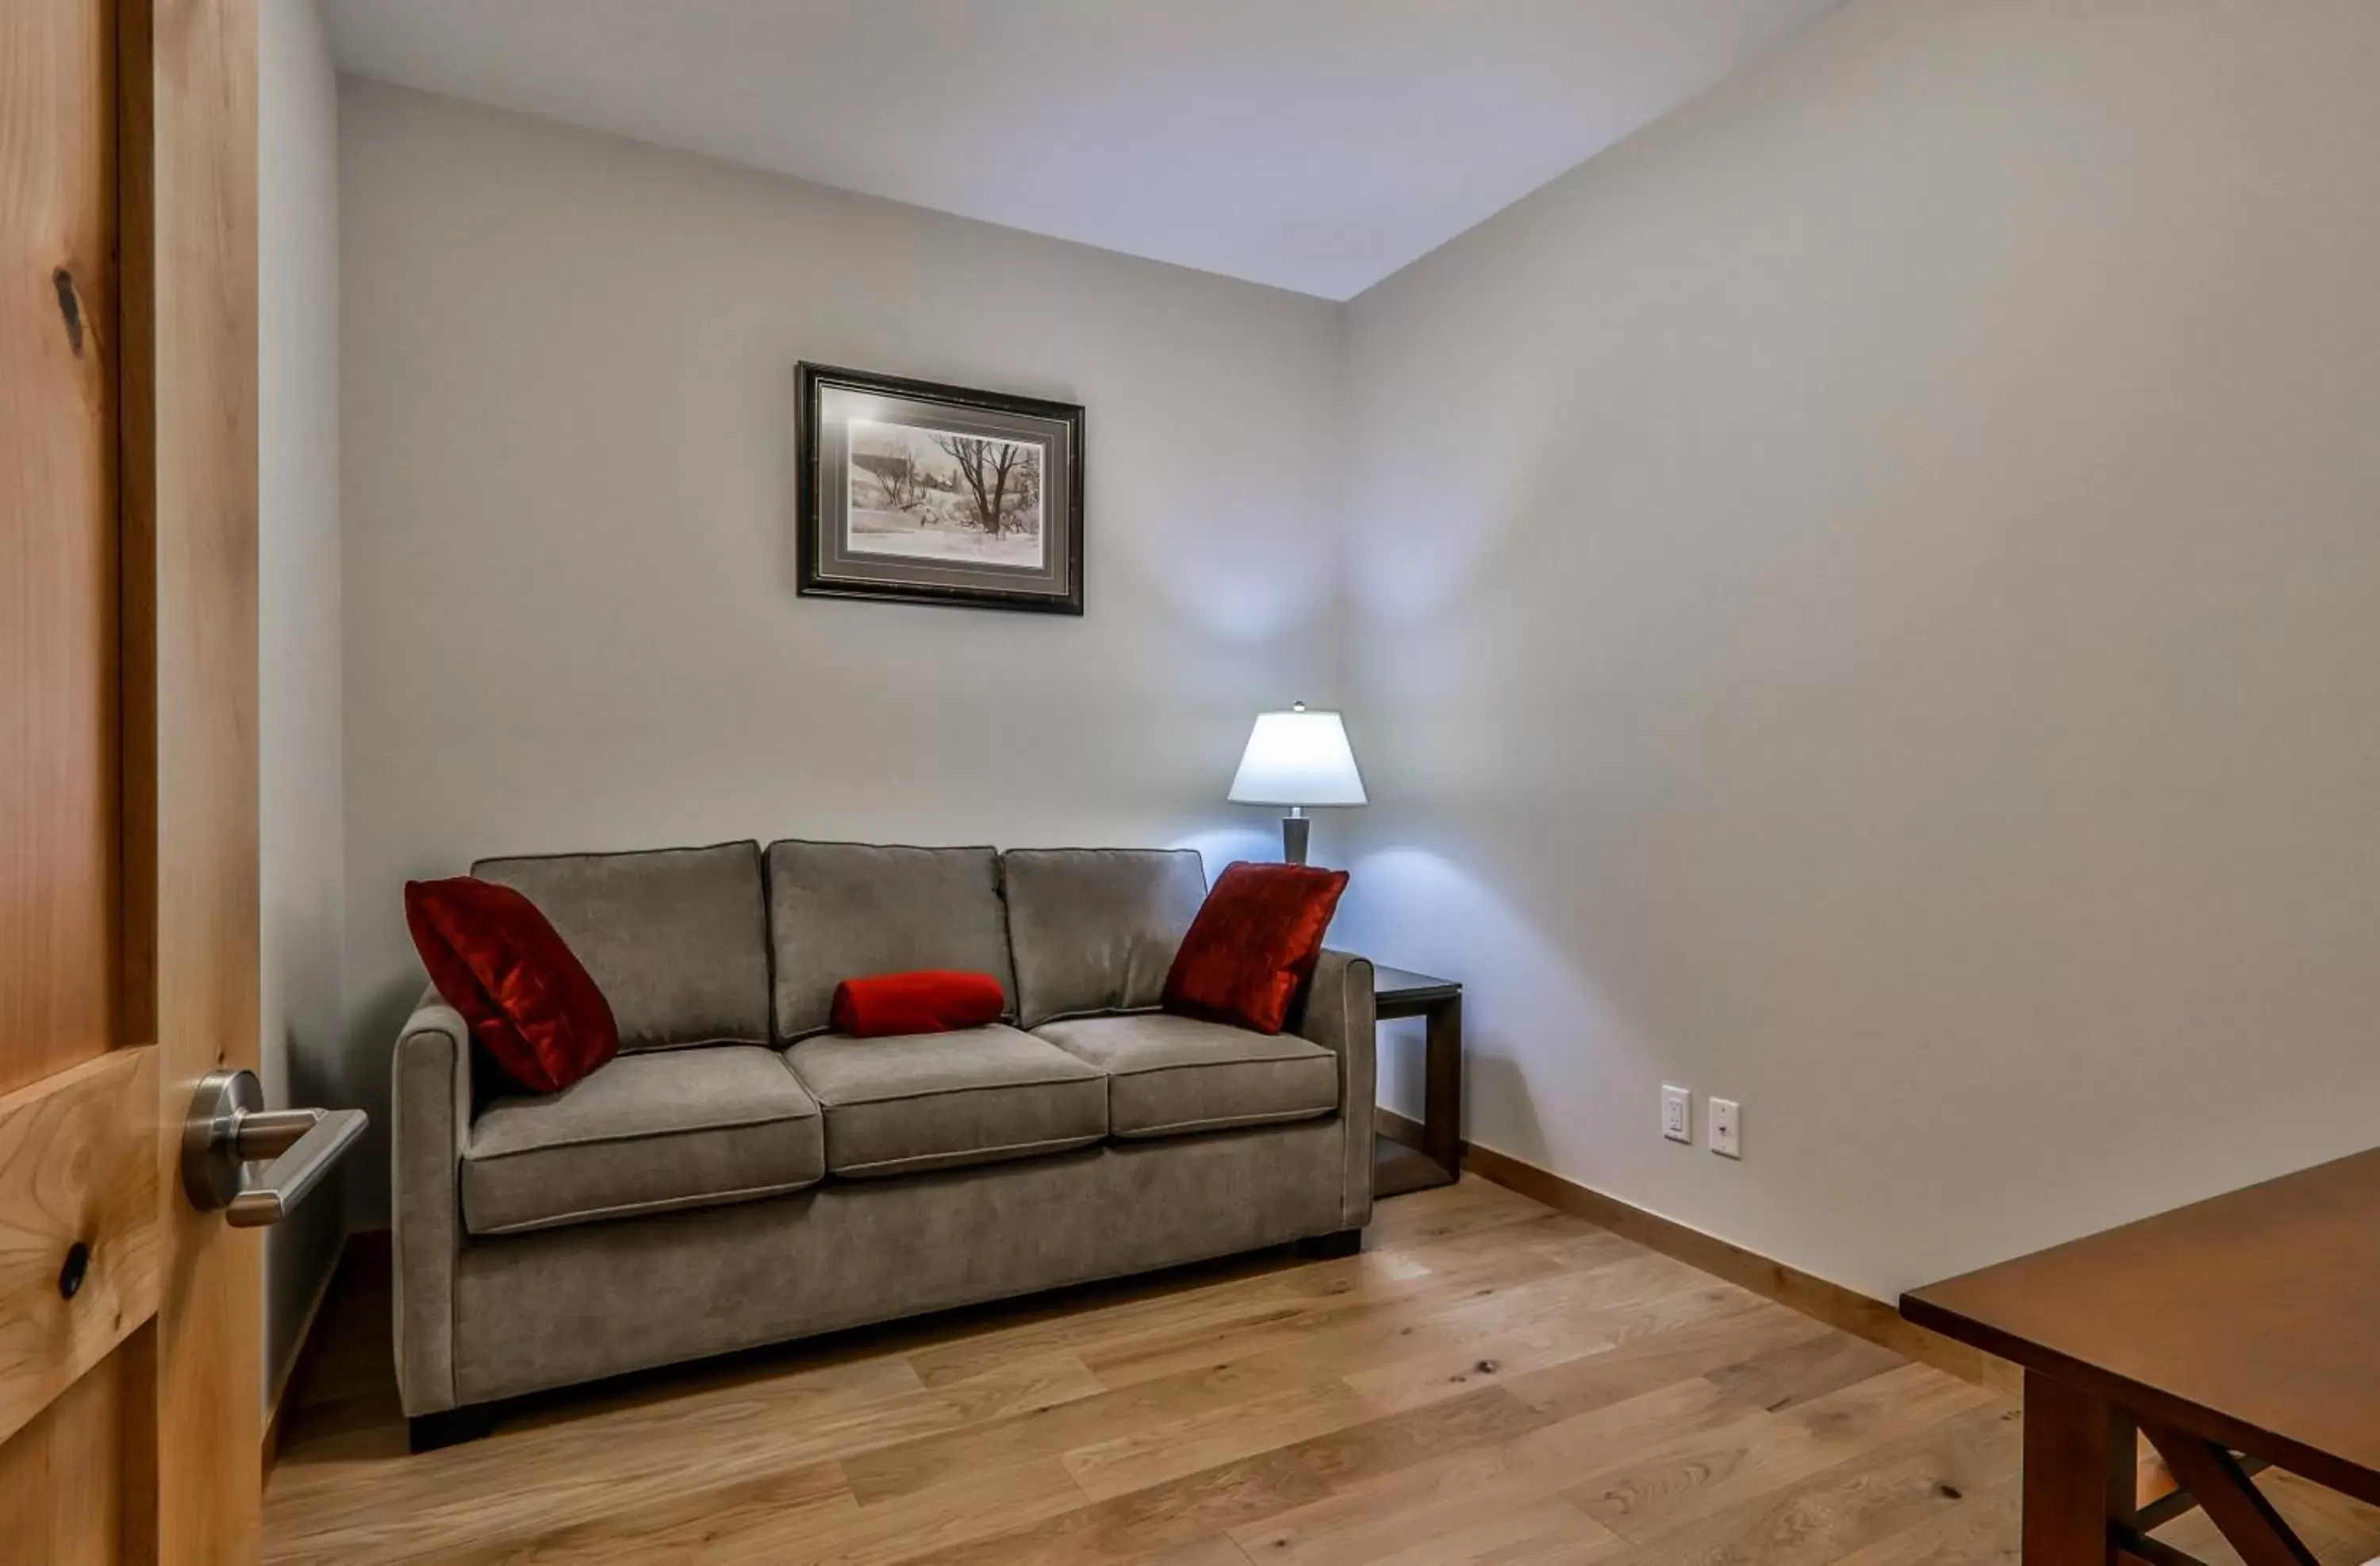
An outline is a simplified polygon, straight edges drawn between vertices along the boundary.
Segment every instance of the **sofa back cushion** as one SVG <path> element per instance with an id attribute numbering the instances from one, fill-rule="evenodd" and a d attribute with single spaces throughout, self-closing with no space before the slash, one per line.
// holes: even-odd
<path id="1" fill-rule="evenodd" d="M 969 970 L 992 975 L 1003 991 L 1002 1017 L 1014 1014 L 1015 992 L 996 851 L 989 847 L 927 848 L 788 840 L 771 844 L 766 858 L 770 936 L 773 956 L 773 1017 L 777 1038 L 787 1043 L 829 1030 L 834 988 L 844 979 L 923 969 Z"/>
<path id="2" fill-rule="evenodd" d="M 601 989 L 614 1014 L 624 1051 L 733 1043 L 769 1043 L 769 960 L 759 845 L 749 840 L 708 847 L 491 859 L 474 865 L 472 875 L 516 889 L 537 904 Z"/>
<path id="3" fill-rule="evenodd" d="M 1016 849 L 1003 856 L 1009 935 L 1015 966 L 1018 1026 L 1030 1029 L 1054 1018 L 1155 1009 L 1160 1003 L 1169 967 L 1207 892 L 1203 860 L 1196 850 L 1096 849 Z"/>

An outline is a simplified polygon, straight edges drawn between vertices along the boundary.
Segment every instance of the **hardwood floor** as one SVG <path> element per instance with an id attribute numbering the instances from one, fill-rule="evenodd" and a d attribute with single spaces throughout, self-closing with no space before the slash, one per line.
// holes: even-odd
<path id="1" fill-rule="evenodd" d="M 1472 1176 L 1458 1185 L 1383 1201 L 1362 1255 L 1310 1264 L 1269 1256 L 739 1357 L 536 1401 L 479 1443 L 407 1457 L 390 1371 L 384 1259 L 351 1269 L 326 1314 L 323 1342 L 294 1402 L 267 1497 L 267 1562 L 498 1562 L 942 1563 L 1154 1561 L 1177 1566 L 1596 1562 L 1674 1566 L 1952 1566 L 2015 1559 L 2019 1417 L 2014 1404 Z M 2270 1475 L 2267 1485 L 2328 1566 L 2380 1555 L 2380 1512 Z M 2233 1560 L 2194 1515 L 2160 1536 L 2216 1563 Z"/>

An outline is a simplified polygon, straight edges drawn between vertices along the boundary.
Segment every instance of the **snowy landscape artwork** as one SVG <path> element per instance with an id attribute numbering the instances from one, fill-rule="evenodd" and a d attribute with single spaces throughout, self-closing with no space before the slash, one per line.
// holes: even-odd
<path id="1" fill-rule="evenodd" d="M 850 456 L 846 473 L 845 550 L 856 554 L 960 561 L 975 564 L 1038 568 L 1046 563 L 1043 499 L 1044 452 L 1038 443 L 854 417 L 847 425 Z"/>
<path id="2" fill-rule="evenodd" d="M 796 590 L 803 595 L 1081 615 L 1084 611 L 1084 409 L 1081 405 L 806 362 L 796 366 Z"/>

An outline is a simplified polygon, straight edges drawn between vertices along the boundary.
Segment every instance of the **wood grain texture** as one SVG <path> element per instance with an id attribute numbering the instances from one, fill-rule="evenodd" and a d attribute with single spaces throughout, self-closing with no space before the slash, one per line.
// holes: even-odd
<path id="1" fill-rule="evenodd" d="M 2327 1163 L 1926 1287 L 1905 1298 L 1903 1311 L 1931 1326 L 2086 1390 L 2135 1414 L 2268 1460 L 2369 1502 L 2380 1500 L 2380 1355 L 2370 1348 L 2380 1303 L 2380 1149 Z"/>
<path id="2" fill-rule="evenodd" d="M 379 1262 L 346 1268 L 305 1382 L 298 1389 L 267 1500 L 266 1559 L 276 1561 L 1113 1561 L 1572 1560 L 1632 1548 L 1572 1493 L 1599 1474 L 1626 1484 L 1665 1440 L 1687 1462 L 1709 1430 L 1751 1457 L 1732 1486 L 1663 1496 L 1664 1515 L 1677 1522 L 1754 1494 L 1754 1473 L 1803 1475 L 1992 1401 L 1972 1386 L 1859 1344 L 1829 1355 L 1803 1346 L 1840 1334 L 1594 1225 L 1476 1179 L 1381 1204 L 1364 1254 L 1302 1265 L 1277 1255 L 1110 1285 L 536 1400 L 483 1442 L 407 1457 L 388 1361 L 385 1287 Z M 1778 1414 L 1722 1390 L 1724 1379 L 1789 1404 Z"/>
<path id="3" fill-rule="evenodd" d="M 254 1555 L 258 1507 L 257 1240 L 190 1212 L 178 1193 L 176 1129 L 196 1077 L 219 1063 L 252 1063 L 256 1041 L 255 42 L 252 0 L 17 0 L 0 29 L 0 1091 L 18 1090 L 0 1104 L 0 1551 L 63 1561 L 236 1561 Z"/>
<path id="4" fill-rule="evenodd" d="M 156 376 L 155 49 L 152 0 L 115 0 L 115 79 L 118 339 L 116 371 L 118 759 L 119 942 L 115 992 L 119 1039 L 134 1042 L 156 1041 L 157 797 L 157 606 Z"/>
<path id="5" fill-rule="evenodd" d="M 145 1048 L 110 1052 L 0 1099 L 0 1441 L 18 1431 L 154 1312 L 159 1293 L 157 1196 L 154 1157 L 155 1051 Z M 70 1299 L 62 1293 L 61 1279 L 77 1246 L 82 1247 L 79 1284 Z"/>
<path id="6" fill-rule="evenodd" d="M 481 1442 L 407 1457 L 390 1362 L 385 1253 L 369 1243 L 352 1251 L 292 1410 L 267 1500 L 265 1560 L 278 1563 L 674 1563 L 1158 1562 L 1179 1566 L 1443 1566 L 1443 1562 L 1726 1562 L 1730 1566 L 2013 1566 L 2018 1537 L 2018 1408 L 1987 1389 L 1893 1354 L 1579 1219 L 1474 1177 L 1380 1205 L 1362 1255 L 1316 1263 L 1249 1257 L 532 1399 Z M 2380 1552 L 2380 1515 L 2286 1480 L 2274 1493 L 2328 1566 L 2353 1566 Z"/>
<path id="7" fill-rule="evenodd" d="M 0 1444 L 0 1559 L 55 1566 L 115 1566 L 142 1558 L 127 1548 L 128 1504 L 123 1489 L 126 1475 L 117 1461 L 116 1434 L 133 1409 L 127 1371 L 138 1370 L 138 1355 L 105 1357 L 45 1407 L 10 1440 Z"/>
<path id="8" fill-rule="evenodd" d="M 2200 1508 L 2248 1566 L 2315 1566 L 2314 1556 L 2228 1451 L 2178 1431 L 2158 1427 L 2145 1431 Z"/>
<path id="9" fill-rule="evenodd" d="M 0 33 L 0 1093 L 108 1049 L 115 1040 L 116 847 L 116 660 L 113 35 L 106 0 L 11 0 Z"/>
<path id="10" fill-rule="evenodd" d="M 1585 1186 L 1499 1151 L 1465 1143 L 1463 1149 L 1464 1168 L 1564 1212 L 1576 1214 L 1645 1245 L 1901 1354 L 2013 1396 L 2022 1378 L 2014 1366 L 1977 1349 L 1908 1322 L 1892 1305 Z M 1382 1123 L 1397 1135 L 1413 1123 L 1383 1114 Z"/>
<path id="11" fill-rule="evenodd" d="M 122 1014 L 121 663 L 118 447 L 123 306 L 118 280 L 117 18 L 112 0 L 15 0 L 0 26 L 0 1556 L 79 1566 L 140 1560 L 152 1535 L 128 1488 L 142 1474 L 122 1461 L 125 1435 L 142 1409 L 139 1345 L 157 1294 L 154 1051 L 108 1051 L 132 1036 Z M 83 1265 L 70 1297 L 64 1284 L 78 1245 Z"/>
<path id="12" fill-rule="evenodd" d="M 126 640 L 127 723 L 150 723 L 126 745 L 129 1014 L 155 1024 L 162 1113 L 176 1125 L 199 1077 L 218 1065 L 254 1066 L 258 1053 L 256 24 L 253 0 L 124 0 L 130 50 L 123 68 L 127 211 L 145 210 L 139 258 L 126 268 L 128 297 L 146 306 L 151 330 L 128 334 L 125 539 L 144 552 L 126 569 L 126 625 L 146 641 Z M 257 1548 L 261 1478 L 261 1238 L 191 1209 L 180 1193 L 173 1138 L 156 1147 L 166 1270 L 153 1349 L 155 1530 L 162 1562 L 241 1560 Z"/>
<path id="13" fill-rule="evenodd" d="M 2130 1429 L 2101 1399 L 2061 1383 L 2028 1375 L 2024 1396 L 2022 1548 L 2028 1566 L 2111 1566 L 2110 1522 L 2131 1499 L 2135 1461 Z"/>
<path id="14" fill-rule="evenodd" d="M 2257 1477 L 2256 1485 L 2325 1566 L 2335 1562 L 2362 1562 L 2380 1555 L 2380 1509 L 2270 1468 Z M 2158 1537 L 2211 1566 L 2233 1566 L 2240 1558 L 2206 1512 L 2192 1511 L 2157 1531 Z"/>

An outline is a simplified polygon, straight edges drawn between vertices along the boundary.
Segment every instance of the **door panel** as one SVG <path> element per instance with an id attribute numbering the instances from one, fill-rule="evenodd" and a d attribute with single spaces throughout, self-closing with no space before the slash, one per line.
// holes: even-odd
<path id="1" fill-rule="evenodd" d="M 10 759 L 0 770 L 0 1094 L 108 1049 L 115 1040 L 117 577 L 115 525 L 114 41 L 107 0 L 11 0 L 0 37 L 0 755 Z"/>
<path id="2" fill-rule="evenodd" d="M 256 24 L 252 0 L 153 0 L 149 133 L 154 334 L 149 432 L 153 453 L 148 609 L 127 617 L 153 628 L 154 753 L 128 755 L 128 778 L 154 771 L 134 793 L 153 810 L 155 1014 L 164 1111 L 176 1124 L 202 1076 L 221 1065 L 255 1069 L 259 1056 L 256 149 Z M 163 1560 L 196 1562 L 256 1556 L 261 1525 L 261 1235 L 194 1209 L 179 1196 L 178 1148 L 170 1135 L 159 1141 L 170 1256 L 157 1330 L 157 1516 Z M 138 568 L 128 575 L 128 605 L 144 586 Z"/>
<path id="3" fill-rule="evenodd" d="M 261 1482 L 260 1237 L 191 1208 L 179 1180 L 180 1123 L 198 1078 L 219 1065 L 253 1066 L 257 1053 L 255 50 L 254 0 L 0 0 L 0 1558 L 100 1565 L 254 1560 Z"/>
<path id="4" fill-rule="evenodd" d="M 110 1355 L 76 1382 L 11 1440 L 0 1445 L 0 1536 L 23 1552 L 4 1557 L 54 1566 L 112 1566 L 138 1557 L 126 1554 L 124 1475 L 115 1452 L 128 1411 L 128 1366 L 139 1363 L 139 1355 Z"/>
<path id="5" fill-rule="evenodd" d="M 153 1132 L 158 1099 L 155 1050 L 145 1047 L 115 1050 L 0 1099 L 0 1440 L 16 1432 L 155 1312 L 158 1301 L 157 1240 L 160 1208 Z"/>
<path id="6" fill-rule="evenodd" d="M 156 1299 L 155 1062 L 152 1050 L 108 1053 L 121 1039 L 117 492 L 116 106 L 113 6 L 104 0 L 11 0 L 0 33 L 0 1550 L 27 1560 L 109 1566 L 124 1559 L 121 1495 L 128 1364 L 112 1352 L 154 1313 Z M 73 1299 L 60 1286 L 75 1245 L 85 1256 Z"/>

